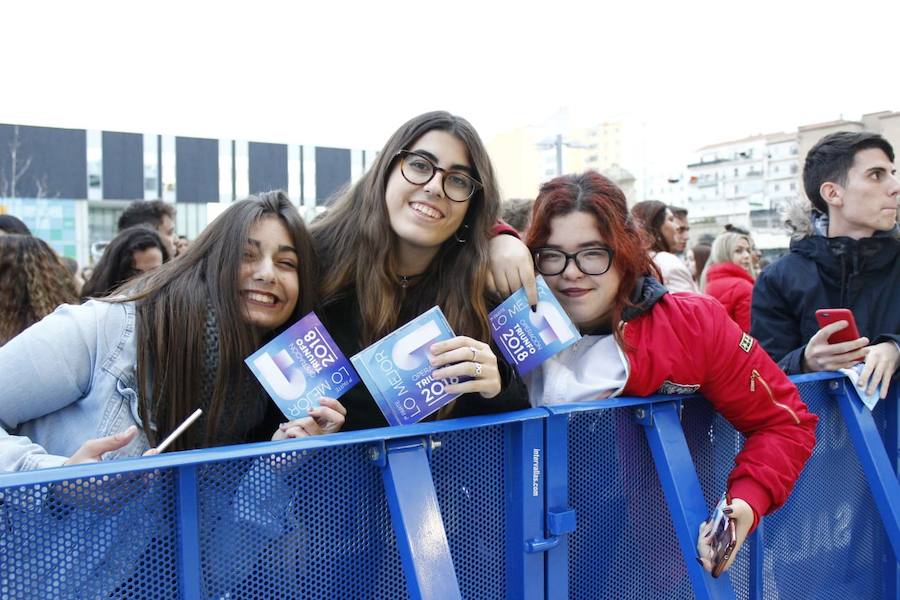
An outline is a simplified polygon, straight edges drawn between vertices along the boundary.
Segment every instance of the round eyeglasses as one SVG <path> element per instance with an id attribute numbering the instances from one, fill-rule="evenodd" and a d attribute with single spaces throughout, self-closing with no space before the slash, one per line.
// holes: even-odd
<path id="1" fill-rule="evenodd" d="M 563 273 L 567 267 L 570 260 L 574 260 L 577 268 L 586 275 L 602 275 L 610 269 L 614 253 L 612 249 L 604 247 L 593 247 L 584 249 L 572 254 L 553 248 L 540 248 L 534 251 L 534 261 L 536 270 L 542 275 L 553 276 Z"/>
<path id="2" fill-rule="evenodd" d="M 432 180 L 436 172 L 440 171 L 443 175 L 441 184 L 444 194 L 451 200 L 455 202 L 464 202 L 470 199 L 483 185 L 469 175 L 461 171 L 447 170 L 437 166 L 428 158 L 415 152 L 401 149 L 395 156 L 399 156 L 401 173 L 408 182 L 415 185 L 423 185 Z"/>

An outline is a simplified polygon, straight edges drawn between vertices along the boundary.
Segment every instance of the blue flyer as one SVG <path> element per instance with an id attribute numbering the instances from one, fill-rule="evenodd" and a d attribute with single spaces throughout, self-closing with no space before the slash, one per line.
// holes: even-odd
<path id="1" fill-rule="evenodd" d="M 489 314 L 493 340 L 497 345 L 509 364 L 513 365 L 522 376 L 554 355 L 578 341 L 582 337 L 541 276 L 537 276 L 538 303 L 536 312 L 531 311 L 524 288 L 520 288 Z"/>
<path id="2" fill-rule="evenodd" d="M 287 418 L 296 419 L 307 415 L 309 409 L 319 406 L 319 399 L 324 396 L 337 399 L 360 381 L 358 377 L 315 313 L 311 312 L 247 358 L 245 362 Z"/>
<path id="3" fill-rule="evenodd" d="M 435 306 L 408 323 L 352 357 L 351 361 L 390 425 L 400 425 L 418 422 L 460 395 L 445 392 L 445 385 L 470 378 L 449 378 L 445 380 L 434 380 L 431 376 L 434 369 L 430 366 L 428 348 L 436 342 L 456 337 L 439 307 Z"/>

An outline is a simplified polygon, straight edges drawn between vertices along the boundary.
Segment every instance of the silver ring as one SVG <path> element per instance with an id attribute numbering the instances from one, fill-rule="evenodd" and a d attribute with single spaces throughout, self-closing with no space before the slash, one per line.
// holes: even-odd
<path id="1" fill-rule="evenodd" d="M 482 371 L 482 364 L 476 362 L 475 365 L 474 377 L 479 377 Z"/>
<path id="2" fill-rule="evenodd" d="M 472 362 L 478 362 L 477 360 L 477 356 L 478 352 L 476 348 L 470 346 L 469 349 L 472 353 L 473 354 L 472 358 Z"/>

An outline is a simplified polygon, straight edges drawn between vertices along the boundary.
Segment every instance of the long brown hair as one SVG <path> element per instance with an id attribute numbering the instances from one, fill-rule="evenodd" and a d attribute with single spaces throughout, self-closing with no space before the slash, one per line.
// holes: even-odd
<path id="1" fill-rule="evenodd" d="M 77 302 L 73 278 L 54 250 L 44 240 L 28 235 L 0 235 L 0 347 L 24 330 L 50 313 L 60 304 Z"/>
<path id="2" fill-rule="evenodd" d="M 260 194 L 232 204 L 202 232 L 184 254 L 128 284 L 133 291 L 113 301 L 136 300 L 137 330 L 137 381 L 142 418 L 147 425 L 153 412 L 164 415 L 163 423 L 156 419 L 157 431 L 145 430 L 152 444 L 172 430 L 195 408 L 199 392 L 208 311 L 214 311 L 218 322 L 218 362 L 207 424 L 206 443 L 214 438 L 216 425 L 228 396 L 249 373 L 242 360 L 258 348 L 265 333 L 245 323 L 239 296 L 241 262 L 251 228 L 263 218 L 278 218 L 290 234 L 299 258 L 298 268 L 299 296 L 294 313 L 286 325 L 313 309 L 316 299 L 317 268 L 312 243 L 301 217 L 284 193 L 279 191 Z M 185 449 L 182 436 L 174 445 L 179 449 Z"/>
<path id="3" fill-rule="evenodd" d="M 613 329 L 617 338 L 621 342 L 621 333 L 618 326 L 625 308 L 634 305 L 630 298 L 640 277 L 649 274 L 659 275 L 644 247 L 641 235 L 628 211 L 625 195 L 612 181 L 594 171 L 588 171 L 582 174 L 557 177 L 543 184 L 535 201 L 531 224 L 526 237 L 526 243 L 532 251 L 545 245 L 551 234 L 551 223 L 554 218 L 576 212 L 582 212 L 595 216 L 599 233 L 605 245 L 613 250 L 613 265 L 620 277 L 620 285 L 614 297 L 614 304 L 611 312 Z"/>
<path id="4" fill-rule="evenodd" d="M 661 201 L 653 200 L 647 200 L 638 203 L 633 206 L 631 211 L 643 233 L 646 244 L 651 251 L 658 252 L 673 252 L 661 230 L 666 219 L 668 206 Z"/>
<path id="5" fill-rule="evenodd" d="M 474 176 L 484 186 L 470 199 L 459 237 L 464 243 L 452 236 L 443 244 L 424 277 L 415 287 L 421 292 L 415 308 L 420 312 L 435 304 L 440 305 L 455 333 L 483 340 L 490 340 L 485 293 L 488 269 L 490 232 L 499 212 L 499 192 L 488 154 L 476 131 L 465 119 L 440 111 L 417 116 L 403 125 L 390 137 L 370 169 L 355 185 L 340 193 L 326 215 L 310 227 L 325 278 L 321 287 L 323 304 L 328 305 L 356 289 L 362 319 L 361 344 L 366 346 L 396 329 L 405 291 L 398 286 L 398 242 L 390 224 L 386 203 L 386 186 L 399 150 L 408 148 L 426 133 L 436 130 L 446 131 L 461 140 L 467 149 Z"/>

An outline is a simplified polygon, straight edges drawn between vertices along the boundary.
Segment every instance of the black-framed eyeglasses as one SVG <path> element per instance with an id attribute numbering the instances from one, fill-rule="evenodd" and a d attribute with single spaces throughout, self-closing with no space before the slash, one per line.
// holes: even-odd
<path id="1" fill-rule="evenodd" d="M 586 275 L 602 275 L 610 269 L 614 255 L 614 251 L 608 247 L 597 246 L 599 247 L 586 248 L 572 254 L 553 248 L 538 248 L 533 253 L 536 270 L 542 275 L 553 276 L 563 273 L 567 267 L 570 260 L 574 260 L 578 269 Z"/>
<path id="2" fill-rule="evenodd" d="M 455 202 L 464 202 L 470 199 L 483 185 L 465 172 L 454 170 L 447 170 L 437 166 L 428 158 L 415 152 L 403 149 L 397 152 L 395 156 L 399 156 L 401 173 L 408 182 L 417 185 L 423 185 L 431 181 L 436 172 L 440 171 L 443 175 L 442 180 L 442 186 L 445 196 Z"/>

